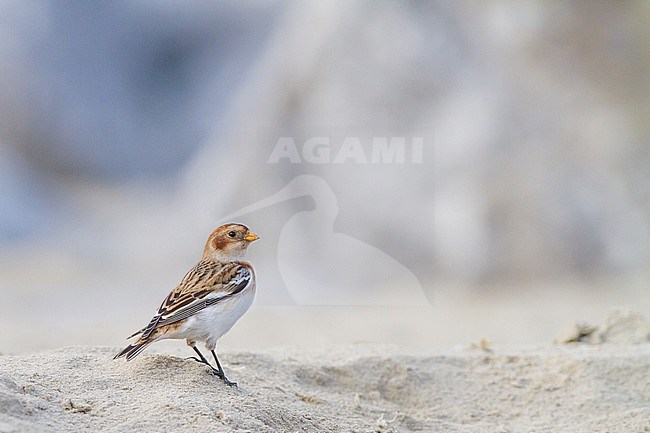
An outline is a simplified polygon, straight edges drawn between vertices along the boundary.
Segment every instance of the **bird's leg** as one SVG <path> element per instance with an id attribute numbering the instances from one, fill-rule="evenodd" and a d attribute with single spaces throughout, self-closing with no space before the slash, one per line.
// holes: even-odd
<path id="1" fill-rule="evenodd" d="M 198 349 L 196 346 L 191 346 L 196 353 L 197 353 L 200 358 L 200 359 L 193 357 L 186 358 L 188 359 L 192 359 L 200 363 L 207 365 L 211 369 L 213 374 L 218 375 L 220 374 L 220 370 L 215 369 L 207 360 L 203 355 Z"/>
<path id="2" fill-rule="evenodd" d="M 214 374 L 224 381 L 227 385 L 232 386 L 237 386 L 237 383 L 229 380 L 225 375 L 225 373 L 217 357 L 215 350 L 211 350 L 211 352 L 213 356 L 217 366 L 219 370 L 219 372 L 214 372 Z"/>

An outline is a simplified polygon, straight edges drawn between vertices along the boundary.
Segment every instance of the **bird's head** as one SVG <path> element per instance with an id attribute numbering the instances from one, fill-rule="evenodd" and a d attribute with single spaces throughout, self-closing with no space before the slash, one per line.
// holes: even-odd
<path id="1" fill-rule="evenodd" d="M 229 223 L 216 228 L 209 237 L 203 252 L 203 259 L 210 259 L 225 262 L 243 259 L 247 248 L 251 243 L 260 237 L 249 230 L 245 225 L 234 223 Z"/>

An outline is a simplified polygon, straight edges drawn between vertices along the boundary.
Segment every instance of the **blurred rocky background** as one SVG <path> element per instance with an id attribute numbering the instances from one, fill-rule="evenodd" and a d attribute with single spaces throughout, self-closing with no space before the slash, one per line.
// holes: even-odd
<path id="1" fill-rule="evenodd" d="M 173 2 L 136 1 L 99 3 L 7 0 L 0 3 L 0 349 L 11 352 L 74 344 L 121 344 L 121 339 L 145 323 L 181 275 L 197 260 L 208 233 L 227 215 L 263 203 L 238 218 L 264 238 L 249 251 L 261 279 L 256 306 L 227 339 L 230 345 L 286 344 L 343 339 L 366 339 L 432 345 L 485 336 L 515 342 L 546 339 L 572 319 L 599 321 L 604 310 L 621 303 L 650 314 L 650 79 L 650 5 L 646 2 L 587 1 L 277 2 Z M 422 163 L 406 158 L 404 163 L 371 164 L 352 157 L 338 163 L 334 159 L 348 137 L 358 137 L 368 160 L 373 137 L 402 137 L 408 146 L 422 136 Z M 333 157 L 321 164 L 304 159 L 304 142 L 313 137 L 328 137 Z M 283 136 L 294 139 L 301 162 L 270 158 Z M 353 297 L 327 297 L 328 289 L 358 293 Z"/>

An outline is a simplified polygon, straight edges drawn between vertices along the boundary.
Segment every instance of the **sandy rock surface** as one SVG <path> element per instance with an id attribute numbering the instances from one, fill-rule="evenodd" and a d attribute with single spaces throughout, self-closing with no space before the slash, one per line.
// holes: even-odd
<path id="1" fill-rule="evenodd" d="M 84 432 L 88 431 L 139 432 L 165 431 L 272 432 L 609 432 L 633 433 L 650 431 L 650 343 L 631 345 L 592 345 L 582 344 L 550 345 L 520 349 L 492 348 L 486 343 L 441 354 L 399 354 L 397 350 L 370 345 L 359 345 L 306 354 L 290 349 L 266 353 L 224 353 L 222 357 L 228 375 L 240 385 L 230 389 L 198 363 L 175 356 L 146 353 L 130 363 L 111 360 L 118 348 L 94 347 L 73 347 L 35 354 L 0 357 L 0 432 Z"/>

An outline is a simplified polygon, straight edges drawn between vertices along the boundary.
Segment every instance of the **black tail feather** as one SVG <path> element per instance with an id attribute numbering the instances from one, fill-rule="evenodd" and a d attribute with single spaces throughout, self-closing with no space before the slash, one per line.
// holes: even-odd
<path id="1" fill-rule="evenodd" d="M 144 332 L 145 330 L 145 328 L 141 329 L 137 331 L 128 337 L 127 336 L 127 340 L 132 338 Z"/>
<path id="2" fill-rule="evenodd" d="M 127 362 L 134 358 L 144 350 L 148 345 L 152 343 L 152 341 L 142 341 L 138 340 L 138 341 L 130 345 L 125 348 L 112 359 L 117 359 L 121 357 L 125 356 Z"/>

